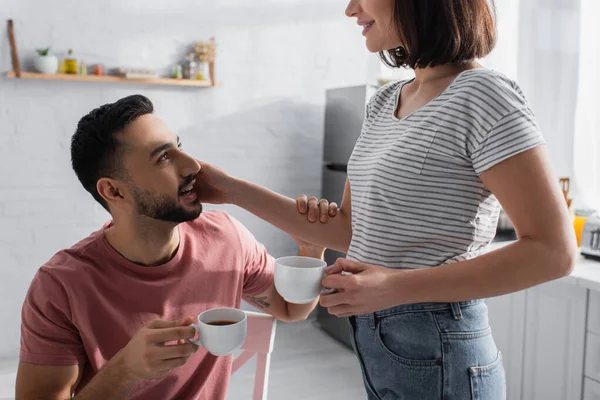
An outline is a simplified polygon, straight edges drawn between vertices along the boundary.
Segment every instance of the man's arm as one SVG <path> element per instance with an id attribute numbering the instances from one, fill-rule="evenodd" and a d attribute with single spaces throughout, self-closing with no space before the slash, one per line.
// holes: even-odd
<path id="1" fill-rule="evenodd" d="M 82 366 L 78 365 L 65 366 L 41 365 L 20 362 L 18 367 L 16 385 L 16 400 L 36 399 L 45 400 L 57 400 L 70 399 L 80 381 L 83 370 Z"/>
<path id="2" fill-rule="evenodd" d="M 289 322 L 305 320 L 318 303 L 318 298 L 308 304 L 294 304 L 286 302 L 277 291 L 273 283 L 266 291 L 256 296 L 244 296 L 244 300 L 248 302 L 279 320 Z M 299 256 L 311 257 L 321 259 L 323 258 L 325 249 L 323 247 L 310 244 L 296 239 L 300 245 Z"/>
<path id="3" fill-rule="evenodd" d="M 172 321 L 154 320 L 136 334 L 127 345 L 107 363 L 75 398 L 79 400 L 106 399 L 127 399 L 130 393 L 138 382 L 143 379 L 156 379 L 165 375 L 172 369 L 182 366 L 197 349 L 195 345 L 181 341 L 191 338 L 195 335 L 194 329 L 186 326 L 194 320 L 189 318 L 182 321 Z M 18 369 L 16 387 L 16 400 L 40 399 L 45 400 L 58 400 L 71 399 L 81 378 L 83 367 L 77 365 L 67 366 L 37 365 L 21 362 Z M 176 345 L 165 346 L 164 343 L 178 341 Z"/>

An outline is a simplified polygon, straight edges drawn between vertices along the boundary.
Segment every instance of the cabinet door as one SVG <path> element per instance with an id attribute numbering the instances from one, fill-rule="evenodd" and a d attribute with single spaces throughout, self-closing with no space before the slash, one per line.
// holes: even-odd
<path id="1" fill-rule="evenodd" d="M 486 301 L 489 312 L 489 318 L 493 336 L 498 348 L 503 353 L 503 362 L 506 374 L 507 390 L 507 400 L 521 400 L 522 379 L 523 367 L 523 352 L 525 329 L 525 303 L 526 291 L 511 294 L 488 299 Z"/>
<path id="2" fill-rule="evenodd" d="M 532 400 L 548 400 L 581 399 L 582 395 L 586 315 L 587 290 L 572 284 L 558 280 L 526 290 L 526 313 L 523 379 L 523 399 Z"/>
<path id="3" fill-rule="evenodd" d="M 600 400 L 600 383 L 597 382 L 593 380 L 586 378 L 584 382 L 584 393 L 583 400 Z"/>

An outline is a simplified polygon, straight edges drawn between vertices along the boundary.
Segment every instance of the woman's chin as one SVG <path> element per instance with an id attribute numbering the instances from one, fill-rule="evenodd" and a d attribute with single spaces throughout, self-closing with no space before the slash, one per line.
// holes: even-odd
<path id="1" fill-rule="evenodd" d="M 378 53 L 384 50 L 384 48 L 380 45 L 378 43 L 374 43 L 368 40 L 367 38 L 366 44 L 367 50 L 372 53 Z"/>

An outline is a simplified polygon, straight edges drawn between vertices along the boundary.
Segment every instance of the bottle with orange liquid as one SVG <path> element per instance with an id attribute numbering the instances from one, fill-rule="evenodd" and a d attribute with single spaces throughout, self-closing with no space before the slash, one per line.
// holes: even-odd
<path id="1" fill-rule="evenodd" d="M 581 209 L 577 209 L 575 210 L 574 223 L 573 221 L 577 242 L 577 246 L 580 247 L 581 245 L 581 239 L 584 226 L 588 216 L 594 213 L 594 210 Z"/>

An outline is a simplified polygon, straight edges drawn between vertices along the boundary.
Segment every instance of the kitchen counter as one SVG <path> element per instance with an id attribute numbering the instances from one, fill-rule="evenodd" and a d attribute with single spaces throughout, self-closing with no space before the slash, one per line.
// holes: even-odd
<path id="1" fill-rule="evenodd" d="M 573 271 L 569 276 L 559 279 L 559 281 L 572 284 L 600 292 L 600 261 L 586 258 L 580 255 L 577 261 L 577 263 Z M 492 251 L 503 247 L 514 242 L 515 241 L 495 241 L 490 244 L 487 251 Z"/>

